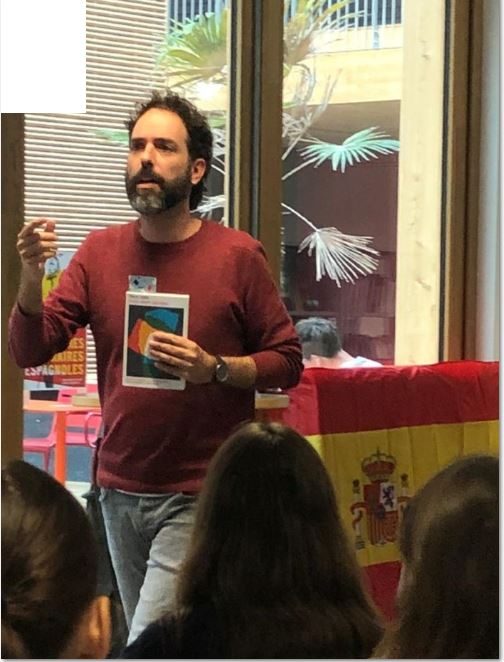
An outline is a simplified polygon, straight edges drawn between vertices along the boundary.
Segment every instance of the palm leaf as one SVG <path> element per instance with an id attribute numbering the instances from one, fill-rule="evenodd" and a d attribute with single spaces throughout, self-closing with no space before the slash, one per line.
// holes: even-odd
<path id="1" fill-rule="evenodd" d="M 344 7 L 348 5 L 348 0 L 342 0 L 333 4 L 328 6 L 322 13 L 318 13 L 319 9 L 319 5 L 321 8 L 325 2 L 325 1 L 316 0 L 314 4 L 316 4 L 317 8 L 311 11 L 316 11 L 317 15 L 317 27 L 322 25 L 328 18 L 332 18 L 332 15 Z M 354 14 L 347 13 L 346 15 L 348 18 L 352 16 L 353 18 Z"/>
<path id="2" fill-rule="evenodd" d="M 129 140 L 128 131 L 125 129 L 116 130 L 112 129 L 97 129 L 95 132 L 97 135 L 107 140 L 116 144 L 123 145 L 129 145 Z"/>
<path id="3" fill-rule="evenodd" d="M 377 127 L 371 127 L 358 132 L 350 136 L 341 144 L 325 142 L 317 139 L 304 140 L 312 144 L 299 151 L 304 160 L 302 166 L 311 165 L 317 167 L 327 160 L 331 161 L 332 170 L 337 171 L 339 167 L 345 173 L 345 168 L 361 161 L 368 161 L 381 155 L 390 154 L 399 151 L 400 144 L 398 140 L 390 138 L 387 134 L 377 131 Z"/>
<path id="4" fill-rule="evenodd" d="M 225 129 L 227 117 L 225 112 L 216 111 L 208 114 L 207 119 L 209 124 L 212 129 Z"/>
<path id="5" fill-rule="evenodd" d="M 200 204 L 196 210 L 205 217 L 210 215 L 213 210 L 225 207 L 225 197 L 224 193 L 219 195 L 211 196 L 205 196 Z"/>
<path id="6" fill-rule="evenodd" d="M 206 81 L 223 74 L 223 70 L 227 62 L 227 10 L 223 9 L 219 16 L 209 13 L 201 15 L 196 20 L 189 20 L 182 24 L 178 23 L 169 33 L 160 48 L 156 67 L 164 72 L 166 79 L 174 77 L 179 80 L 171 86 L 184 86 L 191 82 Z"/>
<path id="7" fill-rule="evenodd" d="M 350 0 L 341 0 L 325 8 L 327 0 L 298 0 L 295 12 L 291 12 L 292 0 L 287 0 L 285 4 L 286 17 L 290 12 L 291 17 L 284 26 L 284 75 L 288 74 L 291 68 L 303 61 L 312 52 L 314 36 L 321 32 L 323 22 L 329 22 L 332 16 L 348 4 Z"/>
<path id="8" fill-rule="evenodd" d="M 302 241 L 297 252 L 307 249 L 309 257 L 315 252 L 316 278 L 318 282 L 325 275 L 335 281 L 339 288 L 342 282 L 353 283 L 361 276 L 367 275 L 375 271 L 378 265 L 377 257 L 379 253 L 369 245 L 373 238 L 345 234 L 333 227 L 329 227 L 315 230 Z"/>

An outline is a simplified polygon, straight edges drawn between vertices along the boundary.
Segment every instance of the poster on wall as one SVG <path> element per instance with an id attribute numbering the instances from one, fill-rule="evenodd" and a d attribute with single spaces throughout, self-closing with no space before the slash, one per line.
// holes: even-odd
<path id="1" fill-rule="evenodd" d="M 48 362 L 40 366 L 25 369 L 25 381 L 34 382 L 46 388 L 51 388 L 60 386 L 75 387 L 85 386 L 86 378 L 86 330 L 82 328 L 77 330 L 66 349 L 56 355 Z M 46 260 L 44 275 L 42 281 L 42 296 L 44 301 L 57 285 L 64 270 L 75 252 L 70 250 L 61 250 L 53 257 Z M 30 384 L 25 384 L 25 388 L 29 388 Z"/>

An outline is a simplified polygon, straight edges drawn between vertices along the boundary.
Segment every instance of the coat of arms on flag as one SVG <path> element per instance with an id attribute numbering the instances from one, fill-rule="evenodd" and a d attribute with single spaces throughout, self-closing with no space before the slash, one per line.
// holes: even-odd
<path id="1" fill-rule="evenodd" d="M 398 528 L 404 507 L 409 498 L 408 491 L 408 475 L 403 473 L 400 477 L 401 482 L 398 494 L 397 483 L 392 480 L 396 465 L 396 459 L 392 456 L 382 452 L 378 448 L 376 452 L 362 461 L 361 466 L 363 472 L 371 482 L 364 484 L 362 491 L 359 479 L 352 480 L 353 501 L 351 508 L 355 547 L 360 550 L 366 547 L 366 540 L 363 534 L 364 518 L 366 519 L 366 538 L 370 545 L 383 545 L 396 542 Z"/>

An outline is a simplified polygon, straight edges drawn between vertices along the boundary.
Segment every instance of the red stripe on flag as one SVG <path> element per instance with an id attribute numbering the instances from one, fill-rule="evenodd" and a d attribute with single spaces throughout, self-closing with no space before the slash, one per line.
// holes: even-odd
<path id="1" fill-rule="evenodd" d="M 374 602 L 381 612 L 387 621 L 392 621 L 395 616 L 395 603 L 401 568 L 401 564 L 397 561 L 371 565 L 363 569 L 366 587 L 371 595 Z"/>
<path id="2" fill-rule="evenodd" d="M 497 420 L 499 416 L 499 362 L 457 361 L 424 366 L 389 366 L 381 368 L 330 369 L 314 368 L 305 370 L 300 385 L 289 392 L 291 402 L 283 421 L 305 435 L 355 432 L 425 425 L 458 423 Z"/>

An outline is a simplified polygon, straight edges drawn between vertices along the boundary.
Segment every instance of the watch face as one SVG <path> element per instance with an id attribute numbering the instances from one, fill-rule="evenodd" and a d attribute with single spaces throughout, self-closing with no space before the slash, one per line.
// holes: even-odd
<path id="1" fill-rule="evenodd" d="M 217 381 L 221 382 L 225 382 L 227 380 L 229 372 L 227 364 L 221 359 L 219 359 L 217 364 L 215 373 Z"/>

